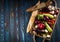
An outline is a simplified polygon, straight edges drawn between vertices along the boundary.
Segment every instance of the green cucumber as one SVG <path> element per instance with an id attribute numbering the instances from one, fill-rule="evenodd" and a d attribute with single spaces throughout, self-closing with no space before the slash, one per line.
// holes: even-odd
<path id="1" fill-rule="evenodd" d="M 41 19 L 45 18 L 44 17 L 44 15 L 40 14 L 38 14 L 38 20 Z"/>
<path id="2" fill-rule="evenodd" d="M 53 31 L 51 27 L 49 26 L 47 22 L 44 22 L 46 26 L 46 30 L 47 28 L 48 32 L 52 32 Z"/>
<path id="3" fill-rule="evenodd" d="M 54 18 L 54 16 L 50 14 L 42 14 L 46 16 L 47 16 L 52 19 Z"/>
<path id="4" fill-rule="evenodd" d="M 41 19 L 45 18 L 43 17 L 46 16 L 52 19 L 54 18 L 54 16 L 50 14 L 38 14 L 38 20 Z"/>

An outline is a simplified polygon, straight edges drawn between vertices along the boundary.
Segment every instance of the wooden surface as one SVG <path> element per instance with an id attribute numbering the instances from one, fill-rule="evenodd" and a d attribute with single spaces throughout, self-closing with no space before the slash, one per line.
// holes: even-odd
<path id="1" fill-rule="evenodd" d="M 26 10 L 28 8 L 31 6 L 35 5 L 37 2 L 37 0 L 18 0 L 20 1 L 16 0 L 0 0 L 0 42 L 33 42 L 32 35 L 26 33 L 27 26 L 29 19 L 31 15 L 31 13 L 27 13 Z M 60 42 L 60 14 L 59 16 L 55 27 L 52 37 L 51 42 Z M 38 42 L 42 42 L 42 38 L 36 37 L 36 41 Z M 58 5 L 59 8 L 60 6 L 60 1 L 58 0 L 56 0 Z"/>

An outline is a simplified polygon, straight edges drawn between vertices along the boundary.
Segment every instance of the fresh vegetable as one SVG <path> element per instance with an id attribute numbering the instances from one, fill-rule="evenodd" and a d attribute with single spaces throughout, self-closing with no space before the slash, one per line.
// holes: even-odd
<path id="1" fill-rule="evenodd" d="M 41 19 L 45 18 L 44 17 L 44 15 L 40 14 L 38 14 L 38 20 Z"/>
<path id="2" fill-rule="evenodd" d="M 53 25 L 55 23 L 55 19 L 50 20 L 46 21 L 51 25 Z"/>
<path id="3" fill-rule="evenodd" d="M 52 32 L 53 31 L 51 27 L 49 26 L 47 22 L 45 22 L 46 28 L 49 32 Z"/>
<path id="4" fill-rule="evenodd" d="M 55 19 L 57 16 L 58 15 L 54 15 Z"/>
<path id="5" fill-rule="evenodd" d="M 51 15 L 52 14 L 56 13 L 54 11 L 50 11 Z"/>
<path id="6" fill-rule="evenodd" d="M 52 19 L 54 18 L 54 16 L 50 14 L 42 14 L 46 16 L 47 16 Z"/>
<path id="7" fill-rule="evenodd" d="M 37 20 L 34 21 L 35 24 L 38 24 L 42 21 Z"/>
<path id="8" fill-rule="evenodd" d="M 49 20 L 49 17 L 45 16 L 44 15 L 44 19 L 45 21 Z"/>
<path id="9" fill-rule="evenodd" d="M 35 29 L 37 30 L 34 31 L 38 34 L 47 33 L 43 30 Z"/>
<path id="10" fill-rule="evenodd" d="M 48 33 L 48 30 L 45 29 L 45 32 Z"/>
<path id="11" fill-rule="evenodd" d="M 41 12 L 48 13 L 46 12 L 50 12 L 50 11 L 47 7 L 43 7 L 45 8 L 42 8 Z"/>
<path id="12" fill-rule="evenodd" d="M 38 28 L 38 25 L 35 25 L 35 28 Z"/>
<path id="13" fill-rule="evenodd" d="M 52 36 L 48 34 L 47 37 L 50 38 Z"/>
<path id="14" fill-rule="evenodd" d="M 54 16 L 50 14 L 38 14 L 38 20 L 41 19 L 45 18 L 44 17 L 44 16 L 48 17 L 52 19 L 54 18 Z"/>
<path id="15" fill-rule="evenodd" d="M 59 11 L 57 8 L 54 13 L 55 14 L 57 15 Z"/>
<path id="16" fill-rule="evenodd" d="M 45 24 L 41 23 L 37 25 L 39 26 L 38 27 L 40 30 L 45 28 Z"/>

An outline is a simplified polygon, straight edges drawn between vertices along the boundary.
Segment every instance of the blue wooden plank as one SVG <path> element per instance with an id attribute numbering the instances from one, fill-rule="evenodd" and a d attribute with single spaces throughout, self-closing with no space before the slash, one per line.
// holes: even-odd
<path id="1" fill-rule="evenodd" d="M 21 1 L 19 1 L 18 8 L 18 18 L 19 30 L 19 42 L 22 42 L 22 35 L 21 32 L 22 34 L 21 29 L 20 23 L 21 25 L 20 21 L 21 23 L 21 16 L 22 18 L 21 14 L 22 16 L 21 4 L 22 6 Z M 23 21 L 22 20 L 22 22 L 23 22 Z"/>
<path id="2" fill-rule="evenodd" d="M 18 18 L 18 8 L 16 8 L 16 29 L 17 33 L 16 34 L 17 38 L 17 42 L 19 41 L 19 29 Z"/>
<path id="3" fill-rule="evenodd" d="M 14 4 L 13 0 L 10 0 L 9 4 L 10 2 L 10 42 L 14 42 Z"/>
<path id="4" fill-rule="evenodd" d="M 19 32 L 20 30 L 20 42 L 25 42 L 25 41 L 24 37 L 25 38 L 24 34 L 25 36 L 24 32 L 25 34 L 24 29 L 24 20 L 25 22 L 24 15 L 24 11 L 23 7 L 24 9 L 23 4 L 24 4 L 23 1 L 24 0 L 20 1 L 20 2 L 19 6 L 20 4 L 19 8 L 20 12 L 19 13 L 20 15 L 19 16 L 20 20 L 19 18 L 20 22 L 19 27 L 20 27 Z"/>
<path id="5" fill-rule="evenodd" d="M 14 34 L 14 13 L 13 8 L 13 2 L 11 3 L 12 5 L 11 4 L 12 7 L 10 7 L 11 11 L 10 9 L 10 33 L 11 39 L 10 37 L 11 41 L 12 42 L 13 42 Z"/>
<path id="6" fill-rule="evenodd" d="M 19 38 L 23 41 L 21 42 L 24 42 L 24 15 L 23 12 L 20 16 L 20 32 L 21 38 Z"/>
<path id="7" fill-rule="evenodd" d="M 1 6 L 0 8 L 0 42 L 1 42 Z"/>
<path id="8" fill-rule="evenodd" d="M 0 42 L 4 42 L 4 27 L 5 29 L 4 22 L 4 17 L 5 19 L 4 12 L 4 3 L 5 2 L 1 1 L 1 10 L 0 8 L 1 12 L 1 15 L 0 13 L 1 17 L 0 19 L 1 19 L 0 23 L 1 23 L 0 27 L 1 25 L 1 34 L 0 38 L 1 36 Z"/>
<path id="9" fill-rule="evenodd" d="M 15 4 L 14 15 L 14 41 L 17 42 L 19 41 L 19 29 L 18 18 L 18 2 L 17 4 L 15 0 Z"/>
<path id="10" fill-rule="evenodd" d="M 9 10 L 8 1 L 6 0 L 4 3 L 4 8 L 5 6 L 4 10 L 5 16 L 5 28 L 4 35 L 5 33 L 4 38 L 4 42 L 9 42 L 9 27 L 10 29 L 9 24 Z"/>
<path id="11" fill-rule="evenodd" d="M 3 16 L 4 13 L 2 8 L 1 11 L 1 42 L 4 42 L 4 14 Z"/>
<path id="12" fill-rule="evenodd" d="M 14 14 L 15 13 L 11 12 L 10 17 L 10 32 L 11 38 L 11 42 L 13 42 L 14 34 Z"/>

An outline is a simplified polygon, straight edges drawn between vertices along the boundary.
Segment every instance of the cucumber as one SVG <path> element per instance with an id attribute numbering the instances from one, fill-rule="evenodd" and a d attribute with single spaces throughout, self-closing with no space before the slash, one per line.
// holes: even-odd
<path id="1" fill-rule="evenodd" d="M 44 15 L 40 14 L 38 14 L 38 20 L 41 19 L 45 18 L 44 17 Z"/>
<path id="2" fill-rule="evenodd" d="M 47 16 L 52 19 L 54 18 L 54 16 L 50 14 L 42 14 L 46 16 Z"/>
<path id="3" fill-rule="evenodd" d="M 52 19 L 54 18 L 54 16 L 50 14 L 38 14 L 38 20 L 41 19 L 45 18 L 43 17 L 46 16 Z"/>
<path id="4" fill-rule="evenodd" d="M 52 32 L 53 31 L 51 27 L 49 26 L 47 22 L 44 22 L 46 26 L 46 30 L 47 28 L 48 32 Z"/>

